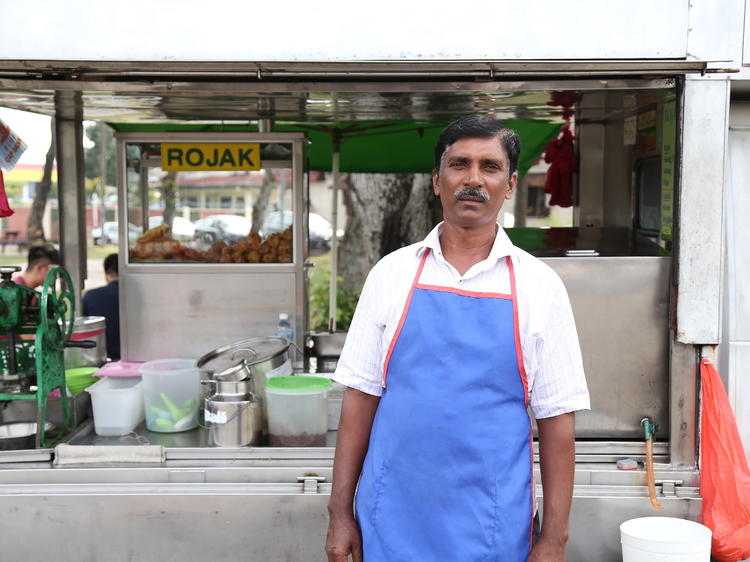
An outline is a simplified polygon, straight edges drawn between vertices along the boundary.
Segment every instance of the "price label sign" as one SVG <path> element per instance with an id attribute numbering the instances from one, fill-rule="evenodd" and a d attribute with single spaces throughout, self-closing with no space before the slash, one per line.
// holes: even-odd
<path id="1" fill-rule="evenodd" d="M 26 150 L 27 146 L 10 128 L 6 123 L 0 120 L 0 167 L 8 171 L 12 170 L 23 153 Z"/>

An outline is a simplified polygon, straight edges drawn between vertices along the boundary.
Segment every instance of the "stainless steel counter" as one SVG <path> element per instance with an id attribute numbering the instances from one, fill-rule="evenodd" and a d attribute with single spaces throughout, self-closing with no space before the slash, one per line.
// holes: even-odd
<path id="1" fill-rule="evenodd" d="M 133 432 L 124 436 L 100 436 L 95 433 L 93 424 L 89 422 L 81 426 L 66 442 L 73 445 L 160 445 L 168 449 L 206 449 L 210 451 L 231 451 L 256 450 L 261 449 L 271 451 L 282 451 L 286 448 L 274 448 L 263 445 L 252 447 L 213 447 L 209 446 L 208 430 L 202 427 L 188 431 L 173 433 L 163 433 L 150 431 L 145 427 L 145 423 L 141 423 Z M 337 433 L 334 429 L 326 433 L 326 447 L 334 447 Z M 313 450 L 320 450 L 320 448 L 309 448 Z"/>

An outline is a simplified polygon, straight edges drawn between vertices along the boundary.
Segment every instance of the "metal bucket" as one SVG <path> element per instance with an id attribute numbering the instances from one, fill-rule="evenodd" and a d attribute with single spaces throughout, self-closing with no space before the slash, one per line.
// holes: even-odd
<path id="1" fill-rule="evenodd" d="M 99 367 L 105 363 L 107 355 L 105 331 L 106 327 L 106 321 L 104 316 L 87 316 L 85 317 L 77 317 L 74 322 L 74 326 L 71 341 L 77 341 L 88 340 L 96 342 L 96 346 L 90 349 L 76 348 L 66 348 L 64 351 L 64 364 L 66 369 L 82 367 Z"/>
<path id="2" fill-rule="evenodd" d="M 261 402 L 253 398 L 242 399 L 242 396 L 215 395 L 205 400 L 205 425 L 209 430 L 209 444 L 213 446 L 236 447 L 251 445 L 259 445 L 262 437 L 262 411 Z"/>

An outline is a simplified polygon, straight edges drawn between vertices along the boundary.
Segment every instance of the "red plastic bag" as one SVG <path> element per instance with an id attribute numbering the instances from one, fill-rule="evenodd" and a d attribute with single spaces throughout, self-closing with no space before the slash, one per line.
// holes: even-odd
<path id="1" fill-rule="evenodd" d="M 702 520 L 712 531 L 712 555 L 720 562 L 734 562 L 750 557 L 750 472 L 734 416 L 718 371 L 709 360 L 704 359 L 701 364 L 702 386 L 701 421 L 701 472 Z"/>
<path id="2" fill-rule="evenodd" d="M 5 189 L 2 169 L 0 169 L 0 217 L 5 217 L 13 215 L 14 211 L 10 207 L 6 194 Z"/>

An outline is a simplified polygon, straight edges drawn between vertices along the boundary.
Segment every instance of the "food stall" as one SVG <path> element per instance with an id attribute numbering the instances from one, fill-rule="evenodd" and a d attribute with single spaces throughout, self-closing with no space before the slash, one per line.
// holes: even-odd
<path id="1" fill-rule="evenodd" d="M 680 133 L 673 111 L 682 98 L 680 80 L 650 78 L 608 83 L 605 91 L 595 85 L 554 81 L 554 88 L 572 87 L 579 158 L 577 219 L 572 227 L 544 229 L 521 227 L 507 229 L 516 244 L 546 261 L 565 281 L 577 321 L 594 409 L 577 415 L 576 488 L 571 526 L 571 552 L 598 552 L 604 560 L 616 549 L 617 521 L 652 510 L 648 490 L 663 506 L 661 513 L 695 519 L 699 512 L 698 473 L 695 467 L 695 352 L 684 350 L 671 336 L 675 265 L 671 229 L 676 221 L 663 211 L 662 192 L 674 193 L 675 177 L 664 159 L 677 157 L 670 140 Z M 166 131 L 135 132 L 137 125 L 117 134 L 120 219 L 121 325 L 123 358 L 128 361 L 148 361 L 169 357 L 198 357 L 239 340 L 272 334 L 280 312 L 290 312 L 298 345 L 302 348 L 305 323 L 306 194 L 305 135 L 299 132 L 190 132 L 177 123 L 165 126 Z M 161 446 L 159 457 L 128 465 L 122 459 L 94 456 L 89 467 L 66 458 L 66 450 L 24 451 L 18 459 L 57 463 L 34 473 L 19 498 L 44 480 L 96 475 L 96 481 L 82 483 L 68 509 L 92 511 L 105 520 L 110 512 L 138 523 L 145 515 L 164 533 L 177 524 L 198 530 L 231 513 L 242 513 L 243 525 L 253 520 L 252 547 L 272 559 L 321 541 L 324 529 L 340 394 L 330 393 L 329 404 L 332 413 L 325 447 L 269 447 L 265 436 L 248 447 L 219 446 L 208 428 L 162 433 L 140 426 L 126 439 L 95 435 L 91 422 L 82 424 L 66 444 L 110 451 L 107 445 Z M 293 225 L 287 231 L 288 252 L 260 253 L 270 234 L 253 232 L 238 240 L 220 240 L 202 235 L 191 241 L 177 241 L 162 224 L 149 227 L 148 210 L 173 162 L 182 174 L 222 174 L 209 166 L 220 160 L 221 149 L 233 154 L 249 150 L 259 157 L 245 173 L 267 173 L 291 180 L 278 205 L 293 211 Z M 656 481 L 647 483 L 643 419 L 657 427 L 651 448 Z M 524 111 L 551 96 L 550 84 L 541 89 L 516 93 L 517 98 L 531 98 Z M 636 130 L 632 142 L 623 142 L 623 132 L 631 121 L 648 119 L 648 125 Z M 625 458 L 641 463 L 636 471 L 619 471 L 616 462 Z M 237 544 L 230 524 L 217 539 L 223 544 Z M 563 124 L 553 109 L 544 109 L 536 118 Z M 135 527 L 119 540 L 127 542 L 144 531 Z M 125 235 L 126 222 L 136 226 L 138 238 Z M 596 526 L 602 539 L 593 540 L 586 531 Z M 295 537 L 279 544 L 279 533 Z M 302 363 L 288 350 L 299 372 Z M 150 501 L 162 506 L 155 513 Z"/>
<path id="2" fill-rule="evenodd" d="M 0 81 L 0 104 L 58 115 L 62 126 L 75 116 L 104 118 L 120 131 L 118 138 L 123 357 L 134 362 L 181 356 L 197 359 L 213 349 L 244 338 L 269 335 L 282 311 L 291 315 L 296 343 L 302 347 L 306 323 L 306 174 L 321 142 L 312 126 L 334 128 L 343 121 L 399 120 L 405 123 L 443 122 L 470 111 L 490 112 L 504 119 L 527 119 L 562 124 L 559 107 L 550 104 L 556 91 L 572 93 L 577 157 L 572 225 L 552 229 L 514 228 L 508 231 L 519 246 L 542 258 L 560 274 L 570 294 L 582 344 L 593 409 L 577 416 L 576 471 L 568 557 L 572 560 L 618 560 L 618 525 L 629 518 L 654 514 L 650 494 L 664 507 L 658 514 L 697 520 L 700 513 L 698 454 L 699 357 L 712 354 L 720 332 L 722 190 L 706 188 L 721 183 L 702 163 L 723 161 L 729 85 L 727 78 L 702 79 L 710 64 L 690 57 L 679 39 L 687 27 L 687 7 L 669 4 L 685 18 L 648 18 L 632 23 L 652 30 L 639 48 L 625 36 L 603 56 L 581 61 L 581 49 L 552 51 L 548 40 L 522 51 L 537 62 L 522 61 L 510 51 L 491 57 L 475 51 L 476 61 L 439 56 L 380 61 L 376 51 L 353 62 L 343 55 L 334 61 L 302 62 L 295 51 L 281 62 L 231 63 L 186 61 L 145 63 L 103 61 L 53 66 L 71 80 L 62 84 L 43 62 L 16 67 Z M 81 422 L 63 445 L 86 447 L 86 459 L 58 447 L 0 452 L 0 488 L 8 548 L 23 558 L 62 557 L 103 560 L 130 558 L 199 560 L 245 553 L 252 559 L 322 560 L 336 423 L 332 414 L 324 447 L 215 446 L 204 428 L 164 434 L 139 428 L 125 439 L 96 436 L 90 419 Z M 166 172 L 170 155 L 184 164 L 221 160 L 211 143 L 257 145 L 263 170 L 284 172 L 291 188 L 278 205 L 292 211 L 291 253 L 265 263 L 246 248 L 239 264 L 231 244 L 204 239 L 186 244 L 149 225 L 148 204 L 154 195 L 156 171 Z M 612 19 L 587 26 L 584 34 L 605 44 L 620 22 Z M 72 247 L 65 259 L 74 280 L 84 276 Z M 396 157 L 387 139 L 366 156 Z M 69 147 L 60 150 L 69 174 L 77 156 Z M 80 230 L 80 223 L 67 224 L 65 246 Z M 623 458 L 638 462 L 636 470 L 617 469 Z M 128 222 L 136 226 L 140 240 L 127 241 Z M 61 545 L 57 537 L 75 532 L 79 540 Z M 35 542 L 16 530 L 39 529 Z M 110 456 L 115 445 L 135 456 Z M 334 411 L 340 397 L 329 392 L 329 407 Z M 429 131 L 415 132 L 414 148 Z M 647 478 L 649 460 L 656 476 L 652 483 Z M 76 191 L 74 180 L 61 189 Z M 343 144 L 341 170 L 347 171 Z M 335 348 L 320 355 L 335 358 Z"/>

